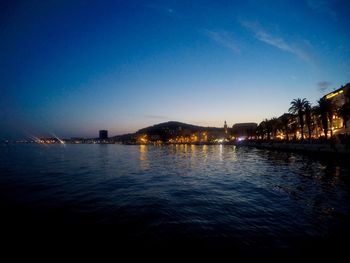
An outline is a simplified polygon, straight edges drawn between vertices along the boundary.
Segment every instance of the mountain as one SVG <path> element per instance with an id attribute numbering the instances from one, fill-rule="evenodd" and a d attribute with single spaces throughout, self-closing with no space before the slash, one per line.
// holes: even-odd
<path id="1" fill-rule="evenodd" d="M 170 122 L 166 122 L 158 124 L 141 129 L 135 133 L 138 134 L 145 134 L 154 133 L 165 130 L 175 131 L 182 130 L 186 130 L 197 131 L 205 129 L 204 127 L 188 124 L 175 121 L 168 121 Z"/>
<path id="2" fill-rule="evenodd" d="M 149 136 L 158 136 L 161 140 L 165 141 L 171 137 L 174 136 L 185 134 L 195 133 L 203 131 L 214 132 L 222 131 L 224 128 L 208 127 L 198 126 L 190 124 L 174 121 L 170 121 L 143 128 L 132 134 L 123 135 L 112 137 L 117 141 L 125 142 L 126 141 L 133 141 L 139 136 L 145 134 Z"/>

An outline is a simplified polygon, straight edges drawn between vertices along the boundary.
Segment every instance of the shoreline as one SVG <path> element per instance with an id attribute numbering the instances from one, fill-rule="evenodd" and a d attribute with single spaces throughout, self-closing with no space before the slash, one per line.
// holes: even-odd
<path id="1" fill-rule="evenodd" d="M 108 142 L 98 143 L 66 143 L 63 145 L 106 145 L 110 144 L 129 145 L 138 146 L 142 145 L 149 146 L 158 146 L 181 145 L 209 146 L 214 145 L 231 145 L 239 147 L 251 147 L 263 149 L 267 149 L 276 150 L 297 152 L 313 154 L 323 154 L 350 155 L 350 144 L 333 143 L 310 143 L 306 142 L 302 143 L 286 142 L 280 142 L 246 141 L 231 141 L 229 142 L 224 142 L 220 143 L 214 142 L 208 142 L 186 143 L 149 143 L 145 144 L 135 143 Z M 18 144 L 26 145 L 30 144 L 47 145 L 59 145 L 59 143 L 46 144 L 36 143 L 13 143 L 15 145 Z M 11 145 L 11 143 L 6 143 L 2 145 Z"/>
<path id="2" fill-rule="evenodd" d="M 251 142 L 243 142 L 235 144 L 237 146 L 242 146 L 259 148 L 266 149 L 297 152 L 316 154 L 327 154 L 346 155 L 350 155 L 350 145 L 344 144 L 326 144 L 324 143 L 320 144 L 300 143 L 296 143 L 288 142 L 290 143 L 282 142 Z"/>

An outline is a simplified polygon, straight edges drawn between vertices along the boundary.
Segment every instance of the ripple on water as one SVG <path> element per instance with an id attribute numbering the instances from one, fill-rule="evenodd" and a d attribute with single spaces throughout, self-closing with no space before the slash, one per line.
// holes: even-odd
<path id="1" fill-rule="evenodd" d="M 28 220 L 37 220 L 42 217 L 47 221 L 117 224 L 130 236 L 163 240 L 196 238 L 229 240 L 233 244 L 244 247 L 258 246 L 265 247 L 287 247 L 309 238 L 314 239 L 336 235 L 340 229 L 349 229 L 350 207 L 350 170 L 348 162 L 335 159 L 319 159 L 297 154 L 227 146 L 160 146 L 86 145 L 69 145 L 63 148 L 55 145 L 48 147 L 37 145 L 14 145 L 0 150 L 1 167 L 2 171 L 0 176 L 1 206 L 5 211 L 16 207 L 19 216 Z"/>

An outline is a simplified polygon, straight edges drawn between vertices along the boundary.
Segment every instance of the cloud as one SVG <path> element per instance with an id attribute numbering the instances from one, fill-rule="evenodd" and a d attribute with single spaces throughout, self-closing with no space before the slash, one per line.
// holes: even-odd
<path id="1" fill-rule="evenodd" d="M 206 30 L 204 31 L 205 35 L 218 44 L 224 47 L 229 49 L 236 54 L 241 52 L 238 46 L 231 33 L 227 31 L 214 31 Z"/>
<path id="2" fill-rule="evenodd" d="M 319 82 L 317 83 L 318 89 L 319 91 L 323 92 L 327 90 L 331 85 L 331 83 L 327 81 L 321 81 L 323 82 Z"/>
<path id="3" fill-rule="evenodd" d="M 336 12 L 332 9 L 331 5 L 331 1 L 327 0 L 307 0 L 306 2 L 309 8 L 313 10 L 314 12 L 319 13 L 327 14 L 335 20 L 339 19 L 338 18 Z"/>
<path id="4" fill-rule="evenodd" d="M 295 55 L 301 59 L 307 62 L 312 62 L 309 54 L 304 50 L 294 44 L 288 42 L 282 38 L 280 37 L 274 36 L 269 33 L 265 30 L 261 28 L 258 24 L 246 21 L 240 21 L 240 23 L 243 27 L 247 29 L 253 33 L 255 38 L 264 43 L 272 46 Z M 303 41 L 308 43 L 308 45 L 310 45 L 307 41 Z"/>

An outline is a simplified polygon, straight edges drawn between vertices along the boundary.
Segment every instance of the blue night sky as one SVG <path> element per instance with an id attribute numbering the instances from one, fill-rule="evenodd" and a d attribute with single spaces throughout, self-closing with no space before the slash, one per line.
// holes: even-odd
<path id="1" fill-rule="evenodd" d="M 2 1 L 0 8 L 0 138 L 17 138 L 31 135 L 47 136 L 53 133 L 63 137 L 80 136 L 88 137 L 97 136 L 99 129 L 108 129 L 110 136 L 131 132 L 149 125 L 170 120 L 174 120 L 206 126 L 222 126 L 225 119 L 231 125 L 237 122 L 259 122 L 266 118 L 277 117 L 287 111 L 291 100 L 299 97 L 308 99 L 313 104 L 326 93 L 350 82 L 350 2 L 346 0 L 254 1 L 43 1 Z"/>

